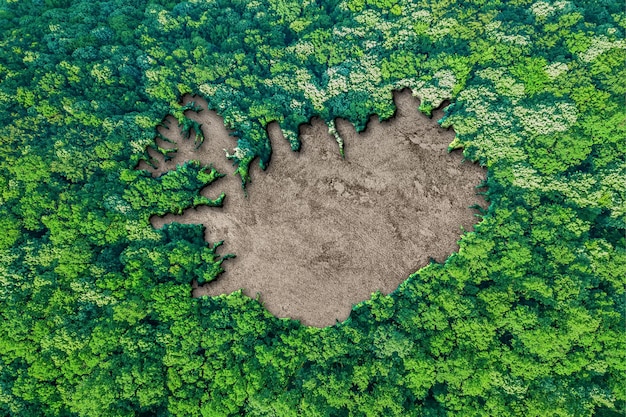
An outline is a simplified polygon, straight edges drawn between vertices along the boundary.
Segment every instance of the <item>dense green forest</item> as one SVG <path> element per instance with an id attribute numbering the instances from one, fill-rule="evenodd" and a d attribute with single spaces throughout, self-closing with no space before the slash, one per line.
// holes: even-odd
<path id="1" fill-rule="evenodd" d="M 0 10 L 0 414 L 8 416 L 514 416 L 617 416 L 626 413 L 626 238 L 626 14 L 619 0 L 536 1 L 532 0 L 214 0 L 204 1 L 138 0 L 132 1 L 2 0 Z M 186 117 L 180 98 L 187 93 L 201 94 L 235 132 L 239 144 L 230 155 L 245 186 L 250 163 L 270 164 L 271 151 L 264 126 L 275 119 L 296 151 L 298 126 L 317 114 L 335 135 L 334 118 L 344 117 L 362 131 L 371 113 L 385 120 L 395 112 L 391 90 L 411 87 L 425 114 L 450 99 L 441 126 L 453 126 L 457 135 L 450 148 L 463 147 L 465 156 L 486 166 L 490 204 L 475 232 L 463 234 L 459 251 L 442 264 L 434 262 L 413 274 L 391 295 L 376 294 L 354 307 L 349 320 L 321 330 L 271 316 L 257 301 L 238 294 L 191 299 L 191 281 L 209 282 L 221 272 L 220 242 L 206 244 L 201 226 L 171 224 L 155 231 L 148 217 L 203 204 L 220 205 L 197 192 L 222 174 L 192 161 L 156 179 L 135 167 L 155 144 L 156 127 L 171 113 L 191 136 L 200 128 Z"/>

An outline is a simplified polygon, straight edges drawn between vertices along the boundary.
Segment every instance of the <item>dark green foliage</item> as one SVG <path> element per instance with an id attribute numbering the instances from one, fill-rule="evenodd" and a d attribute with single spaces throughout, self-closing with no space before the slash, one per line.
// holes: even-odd
<path id="1" fill-rule="evenodd" d="M 212 2 L 23 0 L 0 4 L 0 414 L 12 416 L 438 416 L 449 415 L 502 416 L 616 416 L 625 413 L 626 336 L 624 329 L 626 270 L 626 140 L 626 51 L 624 6 L 615 0 L 559 2 L 539 1 L 364 0 L 290 1 L 217 0 Z M 184 114 L 199 108 L 179 102 L 183 93 L 201 94 L 235 132 L 239 145 L 230 155 L 245 186 L 255 157 L 264 169 L 272 156 L 265 126 L 277 120 L 294 150 L 299 149 L 298 126 L 317 114 L 333 129 L 336 116 L 349 119 L 360 132 L 372 113 L 384 120 L 394 113 L 391 90 L 412 87 L 426 115 L 448 99 L 442 126 L 454 126 L 457 136 L 450 149 L 464 147 L 466 157 L 487 166 L 489 209 L 482 212 L 482 223 L 460 240 L 460 250 L 443 264 L 432 263 L 409 277 L 392 295 L 377 294 L 355 306 L 349 320 L 326 329 L 307 328 L 295 321 L 272 317 L 258 301 L 236 294 L 191 299 L 191 282 L 208 283 L 222 272 L 221 242 L 206 245 L 201 226 L 172 224 L 155 231 L 148 218 L 202 205 L 222 205 L 224 194 L 211 201 L 198 193 L 222 175 L 193 161 L 157 178 L 135 169 L 140 160 L 150 162 L 146 147 L 157 148 L 155 127 L 172 113 L 188 139 L 204 140 L 200 126 Z"/>

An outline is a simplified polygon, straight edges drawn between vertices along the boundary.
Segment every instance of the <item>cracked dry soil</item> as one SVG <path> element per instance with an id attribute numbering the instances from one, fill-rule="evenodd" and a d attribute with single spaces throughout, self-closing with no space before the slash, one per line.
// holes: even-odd
<path id="1" fill-rule="evenodd" d="M 213 282 L 200 286 L 193 282 L 193 296 L 218 295 L 244 289 L 244 294 L 254 298 L 260 293 L 260 301 L 274 316 L 298 319 L 305 325 L 324 327 L 346 319 L 353 305 L 370 297 L 372 292 L 390 293 L 413 272 L 427 264 L 430 257 L 441 262 L 458 249 L 457 242 L 464 230 L 470 231 L 478 220 L 477 211 L 468 207 L 477 203 L 486 208 L 486 203 L 475 187 L 485 178 L 486 171 L 474 163 L 463 161 L 461 151 L 448 153 L 446 149 L 455 136 L 454 131 L 441 129 L 436 122 L 443 114 L 438 109 L 431 120 L 418 111 L 419 101 L 407 89 L 393 94 L 397 109 L 395 117 L 380 124 L 376 116 L 371 117 L 365 131 L 358 135 L 348 121 L 337 119 L 337 128 L 344 139 L 345 160 L 341 158 L 338 145 L 322 121 L 317 118 L 300 127 L 301 151 L 292 152 L 277 123 L 267 126 L 273 151 L 268 170 L 262 171 L 254 160 L 245 198 L 231 161 L 225 158 L 224 148 L 231 152 L 237 143 L 215 112 L 206 110 L 208 103 L 199 97 L 185 96 L 183 102 L 194 101 L 205 110 L 198 113 L 188 112 L 187 116 L 201 122 L 206 141 L 196 150 L 193 139 L 184 140 L 177 130 L 159 128 L 161 133 L 176 143 L 177 151 L 168 163 L 155 151 L 149 152 L 159 162 L 156 170 L 143 163 L 137 168 L 148 169 L 155 177 L 190 159 L 200 160 L 227 175 L 202 190 L 203 195 L 215 199 L 223 190 L 226 194 L 223 207 L 201 207 L 186 210 L 182 215 L 155 216 L 150 220 L 157 229 L 170 222 L 204 224 L 207 242 L 225 241 L 220 253 L 235 253 L 237 257 L 223 263 L 225 271 Z M 176 146 L 156 139 L 163 148 Z M 176 126 L 175 120 L 170 116 L 170 126 Z"/>

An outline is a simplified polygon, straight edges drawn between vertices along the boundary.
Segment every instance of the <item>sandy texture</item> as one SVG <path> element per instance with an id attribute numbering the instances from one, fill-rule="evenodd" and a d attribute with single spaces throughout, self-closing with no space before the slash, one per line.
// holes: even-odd
<path id="1" fill-rule="evenodd" d="M 206 140 L 196 151 L 192 140 L 183 140 L 173 129 L 160 131 L 179 145 L 174 159 L 151 170 L 155 177 L 189 159 L 196 159 L 228 174 L 201 192 L 214 199 L 224 190 L 226 197 L 223 208 L 202 207 L 187 210 L 180 216 L 152 217 L 152 224 L 157 228 L 171 222 L 204 224 L 207 242 L 225 240 L 222 253 L 235 253 L 237 258 L 224 262 L 225 272 L 213 282 L 200 287 L 194 283 L 193 296 L 218 295 L 244 288 L 244 294 L 254 297 L 260 292 L 260 300 L 270 312 L 279 317 L 291 317 L 313 326 L 325 326 L 347 319 L 353 304 L 369 298 L 373 291 L 391 292 L 411 273 L 428 263 L 430 257 L 442 262 L 459 247 L 456 243 L 464 229 L 469 231 L 478 219 L 468 206 L 477 203 L 486 204 L 475 188 L 487 173 L 475 163 L 463 162 L 461 152 L 447 153 L 447 146 L 454 138 L 454 131 L 439 128 L 436 121 L 443 114 L 436 112 L 431 120 L 417 111 L 419 102 L 406 90 L 393 95 L 398 109 L 395 118 L 381 124 L 372 116 L 364 133 L 358 135 L 350 123 L 337 119 L 337 127 L 345 142 L 345 160 L 341 158 L 336 141 L 330 136 L 324 123 L 316 119 L 300 128 L 302 147 L 300 152 L 292 152 L 275 122 L 268 126 L 273 151 L 271 163 L 266 171 L 261 171 L 255 160 L 245 198 L 231 162 L 224 157 L 224 147 L 230 152 L 237 142 L 223 125 L 222 119 L 213 112 L 188 113 L 189 117 L 201 122 Z M 186 96 L 184 102 L 194 101 L 206 109 L 206 101 Z M 161 141 L 163 147 L 173 146 Z"/>

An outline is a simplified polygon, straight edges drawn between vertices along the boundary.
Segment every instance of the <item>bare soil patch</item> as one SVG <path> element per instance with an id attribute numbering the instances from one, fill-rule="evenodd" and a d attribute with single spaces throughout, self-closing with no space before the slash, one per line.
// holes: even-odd
<path id="1" fill-rule="evenodd" d="M 301 152 L 292 152 L 276 122 L 267 126 L 273 151 L 268 170 L 262 171 L 254 161 L 245 198 L 231 161 L 226 159 L 223 148 L 231 152 L 237 142 L 214 111 L 187 114 L 201 124 L 206 141 L 196 150 L 192 139 L 184 140 L 174 128 L 159 131 L 177 144 L 178 151 L 168 163 L 154 153 L 160 162 L 156 170 L 140 163 L 139 168 L 147 169 L 157 176 L 190 159 L 212 164 L 218 171 L 228 174 L 201 192 L 214 199 L 224 190 L 226 197 L 223 208 L 203 207 L 187 210 L 182 214 L 151 218 L 156 229 L 172 222 L 204 224 L 207 242 L 224 240 L 223 253 L 235 253 L 237 257 L 224 263 L 225 272 L 212 282 L 200 287 L 193 283 L 193 296 L 217 295 L 243 289 L 245 295 L 259 299 L 269 311 L 278 317 L 299 319 L 303 324 L 322 327 L 347 319 L 353 305 L 370 297 L 372 292 L 391 293 L 411 273 L 428 263 L 430 257 L 441 262 L 458 249 L 457 242 L 463 229 L 469 231 L 478 220 L 471 204 L 487 205 L 475 188 L 485 177 L 485 169 L 463 160 L 459 150 L 448 154 L 447 147 L 454 138 L 454 131 L 441 129 L 435 121 L 443 115 L 437 111 L 431 120 L 417 110 L 419 103 L 407 89 L 393 95 L 398 109 L 395 117 L 382 123 L 372 116 L 365 131 L 358 135 L 351 124 L 337 119 L 337 128 L 344 139 L 345 159 L 341 158 L 337 143 L 321 120 L 315 119 L 300 128 Z M 194 101 L 206 110 L 206 102 L 198 97 L 185 96 L 184 102 Z M 161 147 L 174 146 L 161 141 Z"/>

